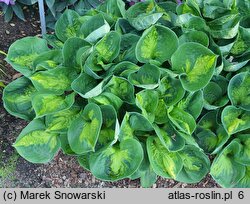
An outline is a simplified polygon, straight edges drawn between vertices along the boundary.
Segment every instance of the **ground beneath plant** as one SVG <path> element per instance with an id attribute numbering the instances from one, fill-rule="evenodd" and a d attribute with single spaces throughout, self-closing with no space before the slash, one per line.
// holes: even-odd
<path id="1" fill-rule="evenodd" d="M 5 111 L 1 99 L 0 100 L 0 187 L 49 187 L 76 187 L 83 188 L 106 187 L 110 188 L 115 187 L 125 188 L 140 187 L 140 183 L 139 180 L 133 180 L 125 179 L 118 182 L 104 182 L 97 179 L 80 167 L 74 157 L 65 156 L 60 152 L 51 163 L 38 165 L 32 164 L 19 157 L 12 145 L 18 135 L 27 124 L 25 121 L 13 117 Z M 27 21 L 23 22 L 15 18 L 9 23 L 5 23 L 1 14 L 0 17 L 0 50 L 7 52 L 9 46 L 16 40 L 26 36 L 40 36 L 39 19 L 37 14 L 38 10 L 26 11 L 25 13 Z M 189 187 L 194 188 L 206 188 L 219 187 L 209 175 L 198 184 L 189 184 L 181 183 L 171 180 L 159 178 L 157 182 L 153 187 L 176 188 L 176 187 L 181 188 Z M 4 56 L 0 56 L 0 69 L 6 73 L 4 74 L 0 72 L 0 77 L 6 84 L 21 76 L 8 65 L 4 61 Z"/>

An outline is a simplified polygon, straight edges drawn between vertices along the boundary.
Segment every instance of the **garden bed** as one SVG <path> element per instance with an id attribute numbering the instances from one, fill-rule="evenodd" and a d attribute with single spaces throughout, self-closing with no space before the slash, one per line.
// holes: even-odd
<path id="1" fill-rule="evenodd" d="M 27 124 L 27 123 L 8 114 L 3 107 L 2 101 L 0 101 L 0 157 L 4 161 L 0 163 L 0 187 L 82 187 L 140 187 L 139 180 L 132 181 L 128 179 L 113 183 L 100 181 L 92 176 L 91 173 L 87 172 L 79 166 L 75 158 L 69 157 L 59 153 L 52 162 L 42 165 L 38 165 L 32 164 L 19 157 L 11 145 L 21 131 Z M 25 13 L 27 21 L 23 22 L 19 20 L 15 17 L 10 23 L 5 23 L 2 16 L 0 16 L 0 50 L 7 52 L 9 46 L 16 40 L 26 36 L 40 36 L 39 19 L 36 11 L 27 11 L 26 9 Z M 206 187 L 210 188 L 215 187 L 220 187 L 208 176 L 197 184 L 189 184 L 179 183 L 175 181 L 160 178 L 153 187 L 164 187 L 168 188 L 181 187 L 202 187 L 202 188 Z M 3 56 L 0 56 L 0 62 L 3 66 L 2 69 L 7 74 L 0 77 L 3 77 L 5 82 L 8 83 L 21 76 L 3 61 Z"/>

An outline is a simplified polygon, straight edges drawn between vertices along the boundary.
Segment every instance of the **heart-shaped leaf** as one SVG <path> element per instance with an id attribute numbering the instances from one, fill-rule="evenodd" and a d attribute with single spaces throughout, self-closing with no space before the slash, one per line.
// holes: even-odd
<path id="1" fill-rule="evenodd" d="M 45 163 L 51 161 L 54 157 L 58 151 L 60 147 L 60 144 L 59 135 L 55 133 L 52 133 L 46 132 L 46 128 L 42 119 L 37 119 L 35 120 L 34 120 L 21 132 L 13 146 L 14 146 L 18 153 L 23 157 L 30 162 L 35 163 Z"/>
<path id="2" fill-rule="evenodd" d="M 113 61 L 118 55 L 120 51 L 120 44 L 121 40 L 120 36 L 117 32 L 113 31 L 111 31 L 102 38 L 96 45 L 94 49 L 98 54 L 98 63 L 108 63 Z"/>
<path id="3" fill-rule="evenodd" d="M 182 86 L 180 81 L 177 79 L 173 78 L 169 76 L 165 76 L 165 77 L 161 79 L 159 86 L 157 90 L 159 93 L 161 99 L 163 99 L 166 105 L 169 106 L 175 105 L 177 103 L 182 99 L 185 93 L 185 91 Z"/>
<path id="4" fill-rule="evenodd" d="M 183 162 L 183 167 L 176 179 L 178 181 L 188 183 L 196 183 L 202 180 L 210 170 L 210 161 L 208 157 L 197 147 L 192 145 L 186 145 L 182 150 L 178 152 Z"/>
<path id="5" fill-rule="evenodd" d="M 174 125 L 180 130 L 185 133 L 190 134 L 192 134 L 196 127 L 196 124 L 194 119 L 193 116 L 188 113 L 177 107 L 173 107 L 175 108 L 170 108 L 168 111 L 169 118 Z"/>
<path id="6" fill-rule="evenodd" d="M 124 101 L 128 103 L 133 103 L 134 101 L 134 88 L 132 84 L 126 79 L 122 77 L 119 77 L 113 76 L 109 82 L 107 84 L 104 89 L 106 91 L 114 94 Z"/>
<path id="7" fill-rule="evenodd" d="M 64 42 L 68 39 L 72 37 L 79 37 L 80 35 L 80 28 L 82 23 L 80 19 L 80 17 L 78 13 L 72 10 L 66 10 L 61 16 L 58 20 L 55 25 L 55 32 L 58 39 Z"/>
<path id="8" fill-rule="evenodd" d="M 234 76 L 230 81 L 228 88 L 228 95 L 230 99 L 232 104 L 246 110 L 250 111 L 250 73 L 248 72 L 243 72 Z"/>
<path id="9" fill-rule="evenodd" d="M 34 71 L 33 62 L 39 55 L 45 52 L 49 51 L 46 40 L 38 38 L 39 37 L 27 37 L 16 41 L 10 46 L 6 60 L 13 68 L 21 73 L 26 76 L 28 76 Z"/>
<path id="10" fill-rule="evenodd" d="M 154 65 L 149 64 L 145 64 L 136 72 L 130 74 L 128 78 L 129 82 L 134 85 L 141 88 L 149 89 L 153 89 L 157 87 L 159 82 L 160 76 L 160 72 L 158 67 Z"/>
<path id="11" fill-rule="evenodd" d="M 233 106 L 228 106 L 223 109 L 221 117 L 222 123 L 227 132 L 231 135 L 233 134 L 247 129 L 250 128 L 250 111 L 242 110 L 244 109 L 237 108 Z"/>
<path id="12" fill-rule="evenodd" d="M 190 43 L 185 43 L 179 47 L 177 51 L 173 55 L 171 59 L 173 70 L 180 74 L 180 79 L 183 86 L 186 90 L 191 91 L 196 91 L 206 86 L 211 79 L 214 73 L 216 62 L 216 55 L 207 48 L 202 45 L 197 43 L 189 42 Z"/>
<path id="13" fill-rule="evenodd" d="M 90 155 L 90 159 L 89 163 L 90 165 L 90 169 L 94 176 L 100 179 L 110 181 L 114 181 L 122 179 L 128 177 L 134 173 L 139 167 L 143 159 L 143 150 L 140 144 L 137 140 L 133 139 L 127 139 L 123 141 L 112 146 L 108 146 L 102 149 L 97 152 Z"/>
<path id="14" fill-rule="evenodd" d="M 94 151 L 100 132 L 102 124 L 103 118 L 102 120 L 102 115 L 100 107 L 98 105 L 91 103 L 87 104 L 82 112 L 71 124 L 68 131 L 68 138 L 70 146 L 75 153 L 79 154 L 83 154 L 89 152 Z"/>
<path id="15" fill-rule="evenodd" d="M 143 63 L 154 62 L 157 64 L 161 64 L 166 61 L 170 59 L 172 55 L 176 50 L 178 46 L 178 39 L 176 35 L 173 31 L 166 27 L 158 25 L 155 25 L 144 31 L 144 32 L 137 44 L 136 49 L 136 56 L 138 60 L 139 61 Z"/>
<path id="16" fill-rule="evenodd" d="M 29 79 L 25 77 L 22 77 L 12 82 L 6 86 L 3 92 L 3 98 L 4 106 L 7 111 L 13 115 L 26 120 L 31 120 L 35 117 L 35 113 L 31 103 L 31 97 L 35 92 L 36 94 L 36 90 Z"/>
<path id="17" fill-rule="evenodd" d="M 165 148 L 167 147 L 163 146 L 159 138 L 155 137 L 149 137 L 147 140 L 147 148 L 150 164 L 151 164 L 153 169 L 156 173 L 156 174 L 161 176 L 165 178 L 171 178 L 176 179 L 177 176 L 181 170 L 183 166 L 183 163 L 181 157 L 180 157 L 178 152 L 170 152 Z"/>
<path id="18" fill-rule="evenodd" d="M 234 158 L 237 154 L 238 155 L 241 149 L 240 144 L 237 140 L 233 140 L 228 146 L 224 148 L 222 152 L 215 158 L 211 167 L 211 171 L 210 173 L 215 180 L 219 184 L 223 187 L 229 188 L 234 186 L 242 179 L 245 174 L 246 168 L 245 170 L 245 166 L 241 164 L 236 162 Z"/>
<path id="19" fill-rule="evenodd" d="M 192 92 L 187 94 L 187 96 L 182 99 L 178 104 L 178 107 L 182 109 L 190 114 L 196 119 L 198 118 L 201 113 L 201 112 L 203 108 L 204 101 L 203 97 L 203 93 L 202 91 L 198 91 L 196 92 Z"/>

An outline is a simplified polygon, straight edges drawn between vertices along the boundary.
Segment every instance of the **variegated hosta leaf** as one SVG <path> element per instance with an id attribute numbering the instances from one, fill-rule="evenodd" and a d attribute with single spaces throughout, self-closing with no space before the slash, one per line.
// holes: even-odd
<path id="1" fill-rule="evenodd" d="M 183 167 L 183 163 L 181 158 L 178 152 L 169 152 L 166 147 L 162 144 L 159 138 L 155 137 L 149 137 L 147 140 L 147 149 L 150 163 L 152 167 L 156 174 L 161 176 L 165 178 L 169 178 L 176 179 L 177 176 Z"/>
<path id="2" fill-rule="evenodd" d="M 142 111 L 142 115 L 146 117 L 151 123 L 153 123 L 155 118 L 155 112 L 158 105 L 159 96 L 157 92 L 153 90 L 144 90 L 136 94 L 136 103 L 137 107 L 139 107 Z"/>
<path id="3" fill-rule="evenodd" d="M 101 3 L 96 9 L 96 10 L 101 12 L 101 13 L 106 16 L 104 17 L 109 16 L 113 20 L 117 20 L 117 18 L 126 16 L 125 15 L 125 3 L 121 0 L 107 0 Z"/>
<path id="4" fill-rule="evenodd" d="M 126 79 L 122 77 L 119 77 L 113 76 L 111 79 L 104 88 L 105 91 L 108 92 L 112 93 L 117 96 L 124 101 L 128 103 L 133 103 L 135 99 L 134 98 L 134 88 L 132 84 Z"/>
<path id="5" fill-rule="evenodd" d="M 61 16 L 58 20 L 55 25 L 55 32 L 58 39 L 64 42 L 68 39 L 72 37 L 80 37 L 80 28 L 82 23 L 80 19 L 80 17 L 78 13 L 72 10 L 66 10 Z"/>
<path id="6" fill-rule="evenodd" d="M 217 111 L 211 111 L 204 115 L 198 123 L 197 128 L 195 132 L 195 136 L 196 140 L 199 145 L 206 153 L 210 153 L 213 154 L 217 153 L 228 140 L 230 136 L 228 134 L 224 128 L 223 127 L 223 126 L 217 123 Z"/>
<path id="7" fill-rule="evenodd" d="M 235 37 L 237 35 L 239 26 L 240 16 L 237 14 L 228 14 L 230 15 L 225 15 L 212 21 L 209 21 L 208 24 L 209 28 L 210 26 L 210 30 L 209 32 L 213 38 L 227 39 L 231 39 Z"/>
<path id="8" fill-rule="evenodd" d="M 83 72 L 83 73 L 80 74 L 79 77 L 74 80 L 71 85 L 72 89 L 80 95 L 81 97 L 86 98 L 91 98 L 97 96 L 103 92 L 103 88 L 106 82 L 106 80 L 103 80 L 102 82 L 98 84 L 98 81 L 92 77 L 87 74 Z"/>
<path id="9" fill-rule="evenodd" d="M 120 107 L 122 106 L 123 102 L 120 98 L 113 94 L 108 92 L 104 92 L 99 95 L 92 98 L 89 98 L 89 102 L 91 102 L 95 103 L 99 105 L 110 105 L 114 107 L 116 111 L 119 111 Z"/>
<path id="10" fill-rule="evenodd" d="M 113 106 L 109 105 L 103 105 L 101 106 L 100 106 L 102 114 L 102 118 L 103 120 L 101 128 L 97 142 L 95 149 L 95 151 L 96 151 L 107 145 L 108 145 L 115 140 L 116 129 L 117 123 L 117 115 L 116 111 Z"/>
<path id="11" fill-rule="evenodd" d="M 86 105 L 84 109 L 80 115 L 74 120 L 72 122 L 69 128 L 68 133 L 68 138 L 71 149 L 78 154 L 83 154 L 89 152 L 94 151 L 100 132 L 103 121 L 102 117 L 102 113 L 100 107 L 97 105 L 93 103 L 88 103 L 90 104 Z"/>
<path id="12" fill-rule="evenodd" d="M 61 50 L 52 50 L 45 52 L 41 54 L 33 61 L 33 65 L 36 71 L 37 70 L 46 70 L 53 69 L 59 66 L 62 62 L 63 61 L 62 52 Z"/>
<path id="13" fill-rule="evenodd" d="M 139 70 L 140 68 L 139 66 L 135 64 L 128 61 L 124 61 L 116 65 L 112 71 L 113 71 L 114 75 L 126 78 L 128 78 L 128 77 L 130 74 L 135 72 Z"/>
<path id="14" fill-rule="evenodd" d="M 246 167 L 243 165 L 235 161 L 235 157 L 239 154 L 241 150 L 241 146 L 239 142 L 239 140 L 233 140 L 229 145 L 225 147 L 222 151 L 215 159 L 212 164 L 210 173 L 217 183 L 223 187 L 229 188 L 230 187 L 234 187 L 244 176 L 246 172 Z"/>
<path id="15" fill-rule="evenodd" d="M 214 73 L 216 64 L 216 55 L 210 50 L 202 45 L 197 43 L 189 42 L 190 43 L 185 43 L 179 47 L 177 51 L 173 55 L 171 59 L 173 70 L 180 74 L 180 79 L 183 86 L 185 90 L 192 91 L 196 91 L 201 89 L 206 86 L 211 79 Z"/>
<path id="16" fill-rule="evenodd" d="M 94 43 L 99 39 L 101 38 L 110 31 L 110 27 L 106 20 L 104 18 L 102 14 L 98 14 L 91 17 L 81 25 L 80 31 L 86 41 L 90 43 Z"/>
<path id="17" fill-rule="evenodd" d="M 185 141 L 184 139 L 176 129 L 168 122 L 162 126 L 153 125 L 155 131 L 158 137 L 162 143 L 168 150 L 168 151 L 175 152 L 180 150 L 184 147 L 185 143 Z"/>
<path id="18" fill-rule="evenodd" d="M 63 55 L 63 65 L 72 69 L 77 68 L 80 70 L 80 65 L 77 61 L 77 54 L 80 49 L 84 47 L 90 48 L 90 44 L 84 40 L 80 38 L 76 37 L 72 37 L 65 41 L 62 51 Z"/>
<path id="19" fill-rule="evenodd" d="M 71 93 L 71 94 L 66 96 L 62 95 L 51 94 L 47 93 L 40 93 L 38 92 L 32 96 L 32 105 L 35 111 L 37 119 L 39 117 L 40 117 L 51 114 L 56 113 L 63 110 L 69 109 L 73 104 L 75 100 L 75 93 Z"/>
<path id="20" fill-rule="evenodd" d="M 80 111 L 80 108 L 77 106 L 72 106 L 72 107 L 66 110 L 61 111 L 54 114 L 47 115 L 45 119 L 45 122 L 47 130 L 51 132 L 60 133 L 66 133 L 71 123 L 78 115 Z"/>
<path id="21" fill-rule="evenodd" d="M 145 64 L 136 72 L 130 74 L 128 78 L 129 82 L 134 85 L 141 88 L 149 89 L 153 89 L 157 87 L 159 83 L 160 77 L 160 71 L 158 67 L 154 65 L 149 64 Z"/>
<path id="22" fill-rule="evenodd" d="M 233 105 L 237 106 L 243 109 L 250 111 L 250 72 L 243 72 L 234 76 L 230 81 L 228 88 L 228 95 Z"/>
<path id="23" fill-rule="evenodd" d="M 21 73 L 26 76 L 29 76 L 34 70 L 33 61 L 41 54 L 45 52 L 49 51 L 46 40 L 38 38 L 39 37 L 26 37 L 24 38 L 16 41 L 10 46 L 6 60 L 13 68 Z"/>
<path id="24" fill-rule="evenodd" d="M 166 27 L 158 25 L 155 25 L 146 30 L 145 30 L 137 44 L 136 49 L 136 56 L 139 62 L 140 62 L 144 63 L 153 62 L 157 64 L 161 64 L 166 61 L 170 59 L 172 55 L 176 50 L 178 46 L 178 39 L 175 33 L 170 29 Z"/>
<path id="25" fill-rule="evenodd" d="M 160 96 L 159 97 L 164 100 L 164 101 L 167 106 L 171 106 L 174 105 L 182 99 L 185 93 L 185 91 L 182 86 L 180 81 L 177 79 L 173 78 L 169 76 L 165 76 L 165 77 L 161 79 L 159 86 L 160 87 L 156 90 L 158 91 Z"/>
<path id="26" fill-rule="evenodd" d="M 239 141 L 241 146 L 241 150 L 239 154 L 235 157 L 235 161 L 236 161 L 244 165 L 250 166 L 250 158 L 249 160 L 250 156 L 250 134 L 241 134 L 236 137 L 240 140 Z"/>
<path id="27" fill-rule="evenodd" d="M 242 110 L 244 109 L 237 108 L 233 106 L 227 106 L 223 109 L 221 117 L 222 123 L 227 132 L 231 135 L 238 132 L 245 130 L 250 128 L 250 111 Z"/>
<path id="28" fill-rule="evenodd" d="M 178 181 L 188 183 L 196 183 L 202 180 L 210 170 L 210 161 L 208 157 L 197 147 L 192 145 L 186 145 L 182 150 L 178 152 L 183 162 L 183 167 L 176 179 Z"/>
<path id="29" fill-rule="evenodd" d="M 185 43 L 188 42 L 194 42 L 199 43 L 205 46 L 206 47 L 208 47 L 209 43 L 209 39 L 207 35 L 204 32 L 200 31 L 188 31 L 190 32 L 184 33 L 184 34 L 180 36 L 179 41 L 179 43 L 180 45 Z"/>
<path id="30" fill-rule="evenodd" d="M 29 79 L 25 77 L 22 77 L 12 82 L 6 86 L 3 92 L 3 101 L 5 109 L 11 114 L 20 118 L 27 120 L 31 120 L 35 117 L 35 113 L 31 103 L 31 98 L 32 94 L 36 93 L 36 90 Z"/>
<path id="31" fill-rule="evenodd" d="M 250 45 L 250 32 L 249 28 L 245 28 L 240 26 L 239 29 L 239 30 L 236 41 L 235 41 L 233 46 L 230 52 L 235 55 L 239 55 L 242 54 L 249 49 Z M 247 18 L 246 19 L 247 21 Z"/>
<path id="32" fill-rule="evenodd" d="M 29 77 L 36 89 L 41 92 L 51 93 L 58 94 L 63 94 L 65 90 L 66 91 L 70 91 L 71 89 L 71 84 L 77 75 L 77 73 L 69 68 L 67 67 L 57 67 L 59 68 L 52 69 L 50 70 L 37 72 Z"/>
<path id="33" fill-rule="evenodd" d="M 195 118 L 193 119 L 197 119 L 201 113 L 201 112 L 203 108 L 204 101 L 203 97 L 203 93 L 200 89 L 199 91 L 195 92 L 188 93 L 186 97 L 185 97 L 179 102 L 177 106 L 181 109 L 182 109 L 190 114 Z"/>
<path id="34" fill-rule="evenodd" d="M 153 127 L 149 120 L 139 113 L 135 112 L 129 112 L 131 113 L 126 113 L 122 121 L 119 133 L 119 140 L 122 141 L 133 137 L 138 135 L 143 136 L 148 136 L 147 132 L 149 132 L 153 131 Z"/>
<path id="35" fill-rule="evenodd" d="M 46 128 L 42 119 L 38 119 L 34 120 L 21 132 L 13 146 L 14 146 L 18 153 L 24 158 L 30 162 L 35 163 L 45 163 L 51 161 L 54 157 L 60 148 L 60 144 L 59 135 L 55 133 L 51 133 L 46 131 Z"/>
<path id="36" fill-rule="evenodd" d="M 122 179 L 128 177 L 134 173 L 139 167 L 143 159 L 143 150 L 141 144 L 137 140 L 133 139 L 127 139 L 112 146 L 108 146 L 90 155 L 90 159 L 89 163 L 90 165 L 90 169 L 94 176 L 100 179 L 110 181 L 114 181 Z"/>
<path id="37" fill-rule="evenodd" d="M 156 23 L 163 14 L 164 13 L 159 12 L 156 10 L 156 6 L 154 1 L 149 1 L 147 2 L 140 2 L 129 8 L 126 13 L 126 16 L 130 24 L 138 30 L 142 30 L 146 29 L 152 25 Z"/>
<path id="38" fill-rule="evenodd" d="M 190 135 L 193 133 L 196 127 L 196 123 L 193 117 L 193 116 L 181 109 L 177 107 L 173 107 L 175 108 L 170 108 L 168 111 L 169 118 L 174 125 L 181 131 Z"/>
<path id="39" fill-rule="evenodd" d="M 111 31 L 102 38 L 96 45 L 94 49 L 97 53 L 98 57 L 97 59 L 97 63 L 100 64 L 100 65 L 109 63 L 113 61 L 118 55 L 120 51 L 120 45 L 121 39 L 120 35 L 116 32 L 115 31 Z"/>

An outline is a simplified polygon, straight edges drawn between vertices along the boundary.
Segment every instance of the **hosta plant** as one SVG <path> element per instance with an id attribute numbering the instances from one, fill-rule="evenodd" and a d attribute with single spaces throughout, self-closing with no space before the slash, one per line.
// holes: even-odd
<path id="1" fill-rule="evenodd" d="M 35 37 L 27 37 L 15 42 L 10 46 L 6 60 L 16 70 L 24 75 L 10 84 L 4 89 L 3 98 L 5 109 L 14 116 L 30 121 L 17 138 L 13 145 L 22 157 L 33 163 L 42 163 L 51 161 L 60 150 L 67 154 L 77 158 L 81 166 L 92 172 L 95 177 L 108 181 L 115 181 L 125 178 L 135 179 L 140 178 L 142 186 L 149 187 L 155 182 L 158 176 L 186 183 L 198 183 L 209 173 L 222 187 L 250 187 L 250 63 L 250 36 L 249 11 L 250 3 L 246 1 L 186 0 L 181 5 L 169 0 L 158 4 L 153 1 L 140 2 L 126 10 L 123 1 L 107 0 L 105 3 L 81 16 L 71 10 L 67 10 L 56 23 L 54 35 L 47 35 L 45 40 Z"/>

